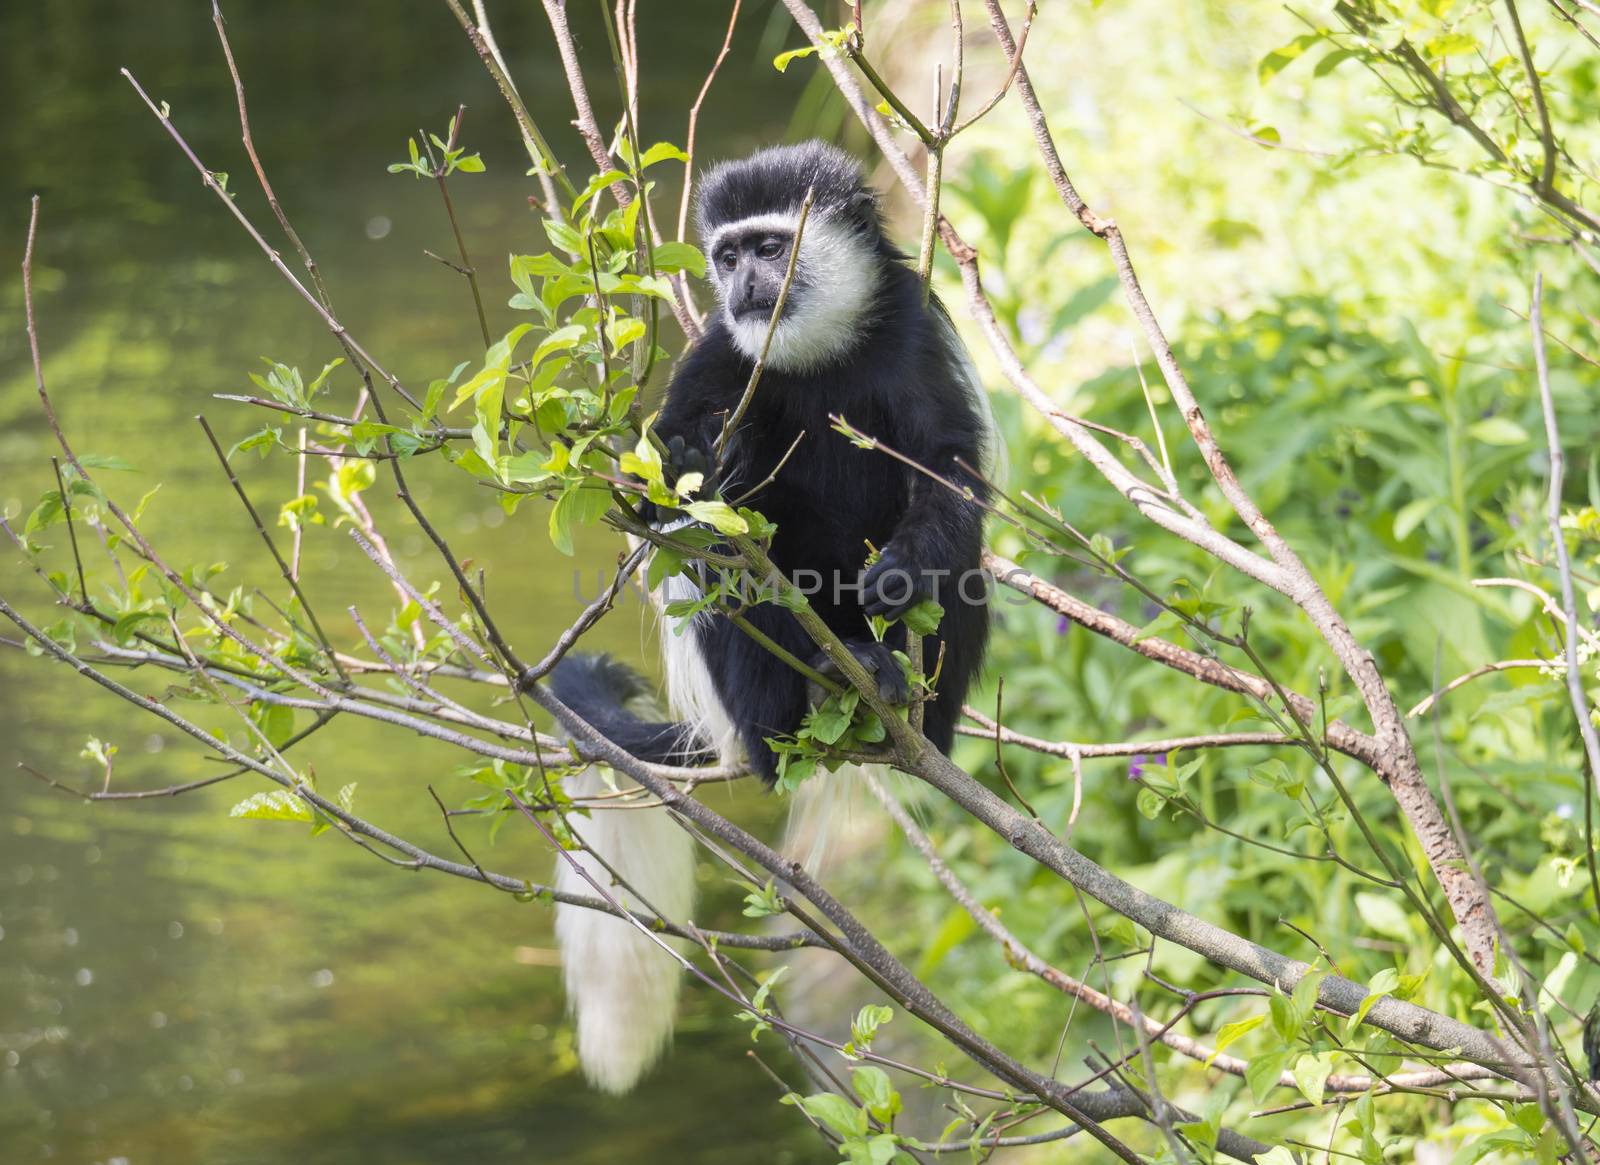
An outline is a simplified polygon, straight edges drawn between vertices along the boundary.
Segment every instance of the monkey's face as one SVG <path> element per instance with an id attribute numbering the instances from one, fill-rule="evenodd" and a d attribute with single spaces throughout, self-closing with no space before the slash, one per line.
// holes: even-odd
<path id="1" fill-rule="evenodd" d="M 793 242 L 793 230 L 771 224 L 737 232 L 728 232 L 718 238 L 712 259 L 719 296 L 731 323 L 768 322 L 780 296 L 788 269 Z M 791 284 L 789 302 L 797 300 L 796 287 Z"/>
<path id="2" fill-rule="evenodd" d="M 719 226 L 707 241 L 708 269 L 732 340 L 740 353 L 754 362 L 765 349 L 769 368 L 782 371 L 814 370 L 853 347 L 860 338 L 878 282 L 880 262 L 867 236 L 853 223 L 822 211 L 809 216 L 799 236 L 799 253 L 781 314 L 767 346 L 769 324 L 785 283 L 798 228 L 798 210 L 750 216 Z"/>

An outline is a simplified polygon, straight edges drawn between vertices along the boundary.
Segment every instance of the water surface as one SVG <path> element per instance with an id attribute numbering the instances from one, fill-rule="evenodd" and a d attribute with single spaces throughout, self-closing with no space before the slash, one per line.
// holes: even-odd
<path id="1" fill-rule="evenodd" d="M 800 1162 L 829 1159 L 744 1054 L 751 1044 L 721 1002 L 692 991 L 668 1065 L 624 1104 L 588 1092 L 577 1075 L 545 910 L 452 878 L 394 870 L 331 834 L 310 840 L 300 825 L 230 821 L 228 806 L 263 786 L 242 779 L 179 798 L 118 805 L 78 803 L 17 773 L 18 761 L 75 785 L 94 778 L 79 750 L 90 735 L 117 744 L 116 788 L 154 788 L 216 772 L 178 733 L 53 665 L 0 648 L 0 1160 L 176 1165 L 486 1162 Z M 204 3 L 141 5 L 72 0 L 0 8 L 0 139 L 7 162 L 0 180 L 0 368 L 0 505 L 25 514 L 54 479 L 23 337 L 18 270 L 30 194 L 43 196 L 35 280 L 48 379 L 61 417 L 80 451 L 123 456 L 137 468 L 105 482 L 126 503 L 162 483 L 145 525 L 173 562 L 227 561 L 230 577 L 276 596 L 283 589 L 192 419 L 203 411 L 228 443 L 261 420 L 210 395 L 249 390 L 245 375 L 265 355 L 313 370 L 338 353 L 326 331 L 258 254 L 117 73 L 131 68 L 264 231 L 270 221 L 239 146 L 233 95 Z M 513 125 L 444 5 L 380 0 L 233 2 L 229 30 L 250 93 L 255 139 L 283 203 L 320 262 L 343 320 L 405 382 L 423 383 L 483 348 L 464 285 L 420 250 L 448 251 L 449 230 L 431 185 L 384 173 L 419 124 L 439 131 L 461 101 L 469 107 L 464 137 L 489 166 L 454 186 L 467 240 L 484 274 L 492 326 L 510 327 L 504 255 L 544 249 Z M 461 555 L 486 568 L 497 613 L 527 655 L 572 620 L 616 546 L 595 536 L 569 561 L 550 550 L 536 504 L 510 519 L 459 475 L 417 471 L 418 491 Z M 302 747 L 326 788 L 356 782 L 359 811 L 439 853 L 450 848 L 425 786 L 456 802 L 470 794 L 447 748 L 361 723 L 336 724 Z M 804 82 L 772 71 L 772 5 L 747 3 L 739 40 L 701 124 L 706 155 L 729 154 L 784 134 Z M 720 41 L 727 8 L 698 2 L 641 5 L 645 137 L 682 140 L 685 111 Z M 537 4 L 491 6 L 528 103 L 581 176 L 568 102 Z M 355 603 L 381 623 L 391 596 L 341 532 L 325 526 L 307 536 L 304 578 L 341 645 L 357 642 L 344 608 Z M 413 578 L 444 578 L 439 563 L 381 486 L 368 497 Z M 504 872 L 543 879 L 551 864 L 539 841 L 509 827 L 478 857 Z M 0 548 L 0 591 L 44 622 L 53 618 L 46 589 L 7 545 Z M 640 661 L 650 634 L 636 602 L 615 613 L 594 642 Z M 292 495 L 291 462 L 241 460 L 243 481 L 264 507 Z M 736 894 L 708 871 L 707 925 L 737 916 Z M 603 48 L 592 4 L 573 9 L 586 58 Z M 776 807 L 743 792 L 728 801 L 750 823 L 769 826 Z M 335 400 L 353 399 L 355 377 L 334 374 Z M 595 72 L 602 119 L 616 109 Z M 162 680 L 139 672 L 130 682 L 159 693 Z"/>

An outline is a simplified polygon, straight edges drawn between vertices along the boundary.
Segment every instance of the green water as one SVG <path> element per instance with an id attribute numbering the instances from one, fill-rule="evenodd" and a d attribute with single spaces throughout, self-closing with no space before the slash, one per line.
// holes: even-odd
<path id="1" fill-rule="evenodd" d="M 54 665 L 0 647 L 0 1161 L 118 1162 L 127 1165 L 506 1162 L 804 1162 L 828 1158 L 744 1056 L 750 1041 L 720 1002 L 690 990 L 678 1042 L 665 1068 L 622 1104 L 587 1091 L 576 1072 L 545 910 L 451 878 L 396 870 L 330 834 L 310 841 L 300 825 L 228 820 L 227 807 L 260 787 L 244 778 L 180 798 L 87 806 L 28 779 L 16 763 L 83 785 L 94 771 L 77 753 L 90 735 L 118 745 L 115 788 L 156 788 L 218 771 L 174 731 Z M 240 207 L 265 229 L 270 221 L 240 149 L 231 90 L 205 3 L 50 2 L 0 5 L 0 270 L 0 506 L 25 513 L 54 479 L 23 337 L 19 269 L 29 194 L 43 196 L 35 279 L 46 372 L 62 420 L 80 451 L 123 456 L 138 470 L 104 479 L 128 503 L 161 481 L 145 526 L 172 562 L 227 560 L 232 577 L 276 596 L 282 588 L 192 419 L 203 411 L 228 444 L 261 420 L 211 393 L 248 390 L 245 374 L 263 354 L 313 370 L 337 353 L 327 333 L 229 219 L 116 71 L 129 66 L 212 168 L 231 172 Z M 255 139 L 282 201 L 323 268 L 336 307 L 352 331 L 408 384 L 422 383 L 482 349 L 466 288 L 420 249 L 448 250 L 449 232 L 432 186 L 383 173 L 420 122 L 435 130 L 465 101 L 467 141 L 490 166 L 454 186 L 467 241 L 486 277 L 491 326 L 510 327 L 504 254 L 543 249 L 512 124 L 442 2 L 233 0 L 228 27 L 251 94 Z M 418 491 L 461 555 L 486 569 L 494 608 L 525 655 L 534 655 L 573 617 L 594 583 L 616 546 L 592 537 L 570 561 L 550 551 L 537 505 L 510 519 L 459 475 L 417 472 Z M 361 813 L 441 853 L 450 848 L 425 786 L 459 801 L 469 794 L 445 749 L 364 723 L 336 723 L 300 750 L 327 786 L 356 782 Z M 767 4 L 747 4 L 738 44 L 700 126 L 703 153 L 723 156 L 786 133 L 803 84 L 765 65 L 786 30 Z M 685 109 L 720 41 L 724 4 L 641 4 L 645 137 L 682 140 Z M 341 647 L 357 642 L 345 609 L 354 603 L 382 623 L 391 595 L 341 531 L 320 526 L 307 536 L 303 576 Z M 492 5 L 502 47 L 562 156 L 578 162 L 568 102 L 537 4 Z M 421 581 L 444 573 L 381 485 L 368 496 L 405 569 Z M 509 828 L 478 857 L 503 872 L 543 879 L 551 864 L 538 841 Z M 48 594 L 9 544 L 0 546 L 0 591 L 41 621 L 53 619 Z M 641 660 L 651 635 L 635 602 L 597 632 L 596 643 Z M 267 506 L 294 493 L 291 463 L 240 461 L 246 487 Z M 746 792 L 716 794 L 745 820 L 768 828 L 775 807 Z M 737 916 L 733 892 L 708 874 L 707 925 Z M 603 47 L 592 4 L 573 11 L 588 60 Z M 355 378 L 335 373 L 335 400 L 352 401 Z M 595 73 L 602 121 L 616 109 Z M 122 676 L 160 694 L 159 676 Z"/>

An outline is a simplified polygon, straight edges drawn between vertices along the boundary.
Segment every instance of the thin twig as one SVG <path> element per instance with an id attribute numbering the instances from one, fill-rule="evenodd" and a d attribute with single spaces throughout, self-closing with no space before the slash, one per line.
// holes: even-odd
<path id="1" fill-rule="evenodd" d="M 1010 91 L 1022 63 L 1028 37 L 1037 13 L 1037 0 L 1029 0 L 1022 29 L 1016 40 L 1015 48 L 1008 53 L 1008 68 L 1000 88 L 982 107 L 969 117 L 952 128 L 949 136 L 954 137 L 966 130 L 993 110 Z"/>
<path id="2" fill-rule="evenodd" d="M 205 433 L 231 486 L 248 513 L 258 534 L 278 566 L 281 574 L 311 623 L 317 638 L 332 666 L 342 679 L 348 682 L 349 678 L 318 618 L 289 564 L 280 553 L 229 462 L 209 423 L 203 415 L 197 415 L 196 419 Z"/>
<path id="3" fill-rule="evenodd" d="M 1549 379 L 1542 321 L 1542 272 L 1534 278 L 1530 319 L 1540 398 L 1544 419 L 1550 470 L 1547 517 L 1560 578 L 1562 600 L 1561 615 L 1565 629 L 1566 687 L 1587 758 L 1591 777 L 1600 789 L 1600 745 L 1584 686 L 1578 654 L 1579 625 L 1570 558 L 1561 521 L 1565 460 Z"/>
<path id="4" fill-rule="evenodd" d="M 319 300 L 324 307 L 331 307 L 328 294 L 315 261 L 290 223 L 270 183 L 256 150 L 250 128 L 244 86 L 226 33 L 225 24 L 218 0 L 213 0 L 212 9 L 213 21 L 234 86 L 239 118 L 242 142 L 266 199 L 287 238 L 295 249 L 312 280 Z"/>
<path id="5" fill-rule="evenodd" d="M 484 344 L 488 348 L 492 340 L 475 269 L 468 255 L 465 243 L 447 186 L 447 161 L 442 157 L 434 166 L 434 174 L 461 258 L 461 265 L 458 269 L 468 282 L 472 294 Z M 465 105 L 460 105 L 457 114 L 450 123 L 450 137 L 446 147 L 446 156 L 456 147 L 461 121 L 464 117 Z M 430 144 L 424 134 L 423 143 L 427 148 Z M 428 153 L 431 161 L 433 151 L 429 148 Z"/>
<path id="6" fill-rule="evenodd" d="M 320 298 L 301 283 L 283 262 L 277 251 L 270 246 L 216 179 L 214 173 L 203 164 L 173 123 L 170 112 L 152 100 L 131 72 L 124 67 L 120 72 L 202 177 L 203 182 L 218 198 L 256 243 L 268 260 L 314 310 L 337 339 L 410 405 L 420 411 L 421 405 L 394 375 L 377 362 L 322 302 Z"/>
<path id="7" fill-rule="evenodd" d="M 808 188 L 800 209 L 793 236 L 786 272 L 770 317 L 760 350 L 745 388 L 735 408 L 725 420 L 713 451 L 716 459 L 720 461 L 728 443 L 737 430 L 753 399 L 763 373 L 772 341 L 780 323 L 787 299 L 795 278 L 804 230 L 815 199 L 815 185 Z"/>
<path id="8" fill-rule="evenodd" d="M 680 241 L 685 237 L 693 183 L 697 128 L 698 119 L 701 107 L 724 60 L 729 53 L 741 6 L 743 0 L 734 0 L 723 42 L 699 92 L 689 112 L 685 151 L 686 155 L 684 184 L 681 196 L 677 224 L 677 236 Z"/>
<path id="9" fill-rule="evenodd" d="M 1420 701 L 1406 713 L 1408 720 L 1427 713 L 1440 698 L 1482 676 L 1502 671 L 1551 667 L 1554 661 L 1538 659 L 1515 659 L 1489 662 L 1473 669 L 1453 679 Z"/>
<path id="10" fill-rule="evenodd" d="M 81 602 L 87 606 L 90 600 L 72 512 L 72 502 L 65 485 L 58 458 L 52 456 L 51 460 L 58 487 L 60 502 L 67 527 L 80 591 Z"/>
<path id="11" fill-rule="evenodd" d="M 554 178 L 569 199 L 576 197 L 578 192 L 530 115 L 506 69 L 481 2 L 474 0 L 477 22 L 471 17 L 457 0 L 445 0 L 511 109 L 521 131 L 525 146 L 544 190 L 546 210 L 554 216 L 560 217 L 561 208 L 550 183 Z"/>
<path id="12" fill-rule="evenodd" d="M 1009 790 L 1035 821 L 1040 820 L 1039 814 L 1016 787 L 1004 763 L 1002 728 L 1003 720 L 1004 676 L 997 679 L 995 717 L 993 723 L 994 756 L 997 769 Z"/>
<path id="13" fill-rule="evenodd" d="M 1298 738 L 1279 733 L 1219 733 L 1155 739 L 1095 743 L 1055 742 L 1024 735 L 1002 725 L 968 705 L 962 709 L 964 714 L 975 721 L 977 726 L 958 725 L 957 731 L 962 734 L 985 739 L 999 738 L 1002 743 L 1020 746 L 1045 755 L 1085 759 L 1149 755 L 1214 748 L 1297 745 Z"/>
<path id="14" fill-rule="evenodd" d="M 1543 155 L 1541 171 L 1536 189 L 1543 195 L 1552 194 L 1557 152 L 1557 147 L 1541 81 L 1527 40 L 1524 32 L 1515 0 L 1504 0 L 1521 60 L 1531 89 L 1539 123 L 1539 134 Z"/>

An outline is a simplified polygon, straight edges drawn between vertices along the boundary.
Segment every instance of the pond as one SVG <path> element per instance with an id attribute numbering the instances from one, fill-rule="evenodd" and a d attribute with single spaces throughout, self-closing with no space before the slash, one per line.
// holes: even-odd
<path id="1" fill-rule="evenodd" d="M 155 789 L 218 771 L 174 731 L 56 666 L 0 646 L 0 1160 L 162 1165 L 602 1161 L 799 1163 L 832 1159 L 745 1054 L 751 1042 L 721 1001 L 691 990 L 668 1064 L 622 1103 L 590 1092 L 577 1073 L 546 910 L 465 882 L 391 868 L 330 833 L 310 840 L 301 825 L 230 820 L 228 807 L 262 786 L 242 778 L 176 798 L 90 806 L 27 778 L 19 764 L 79 787 L 100 777 L 79 753 L 90 736 L 116 744 L 115 788 Z M 128 66 L 213 169 L 230 171 L 239 206 L 266 232 L 270 218 L 240 147 L 232 88 L 205 5 L 65 0 L 0 8 L 0 93 L 5 99 L 0 231 L 0 507 L 25 515 L 54 480 L 24 337 L 18 272 L 31 194 L 43 197 L 35 280 L 46 374 L 63 423 L 80 451 L 126 458 L 134 470 L 104 476 L 114 495 L 130 504 L 160 483 L 147 511 L 147 530 L 174 562 L 227 561 L 231 580 L 275 596 L 284 589 L 192 418 L 205 413 L 225 446 L 262 424 L 259 416 L 212 394 L 246 391 L 263 355 L 313 372 L 337 353 L 329 335 L 225 212 L 117 72 Z M 236 0 L 226 7 L 230 37 L 249 91 L 255 140 L 284 207 L 316 256 L 344 321 L 403 381 L 423 383 L 483 349 L 466 286 L 422 250 L 449 253 L 450 232 L 432 185 L 384 172 L 421 125 L 437 133 L 465 102 L 464 140 L 489 167 L 452 187 L 467 243 L 484 276 L 491 327 L 509 328 L 505 255 L 545 249 L 513 123 L 443 2 Z M 617 549 L 597 534 L 569 561 L 551 551 L 537 504 L 510 518 L 459 475 L 419 474 L 418 491 L 461 555 L 484 569 L 511 639 L 535 650 L 571 621 Z M 333 788 L 355 781 L 362 814 L 441 853 L 449 844 L 426 787 L 460 802 L 469 792 L 445 749 L 359 724 L 337 724 L 305 744 L 302 755 Z M 776 74 L 769 61 L 792 34 L 775 4 L 746 2 L 733 52 L 700 123 L 701 156 L 724 156 L 813 127 L 790 113 L 817 105 L 802 76 Z M 727 4 L 641 4 L 644 137 L 682 142 L 687 108 L 722 40 Z M 498 34 L 527 100 L 581 180 L 587 169 L 539 5 L 494 5 Z M 331 525 L 307 532 L 303 576 L 326 612 L 354 605 L 383 620 L 391 602 L 382 579 Z M 406 571 L 426 582 L 445 573 L 384 489 L 368 497 Z M 548 877 L 551 859 L 539 840 L 507 827 L 481 859 L 522 877 Z M 9 542 L 0 548 L 0 591 L 48 623 L 50 596 Z M 638 661 L 654 636 L 636 599 L 601 625 L 594 642 Z M 267 507 L 293 494 L 292 461 L 237 458 L 245 487 Z M 750 791 L 718 794 L 720 807 L 765 830 L 778 808 Z M 580 3 L 572 15 L 587 60 L 606 60 L 596 6 Z M 705 925 L 736 918 L 738 893 L 708 873 Z M 354 399 L 354 374 L 334 372 L 335 398 Z M 601 122 L 615 114 L 615 95 L 596 83 Z M 160 692 L 160 679 L 136 673 L 130 682 Z M 335 638 L 356 643 L 344 617 Z"/>

